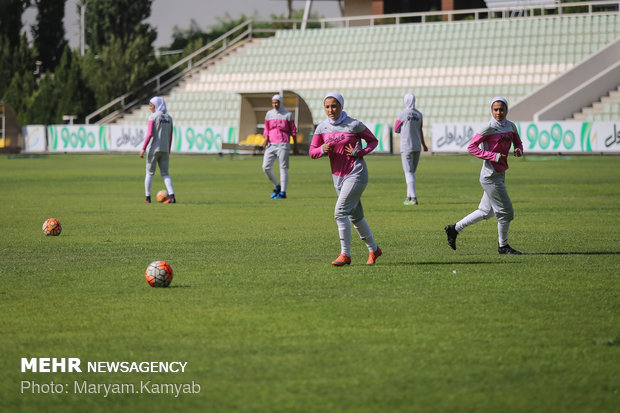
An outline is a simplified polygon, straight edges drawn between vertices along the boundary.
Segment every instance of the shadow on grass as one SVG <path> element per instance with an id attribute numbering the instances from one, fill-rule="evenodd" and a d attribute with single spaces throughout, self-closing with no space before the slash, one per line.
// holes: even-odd
<path id="1" fill-rule="evenodd" d="M 523 255 L 620 255 L 620 251 L 569 251 L 565 252 L 541 252 L 523 253 Z"/>
<path id="2" fill-rule="evenodd" d="M 390 266 L 413 265 L 470 265 L 491 264 L 498 265 L 507 264 L 511 264 L 511 262 L 485 261 L 447 261 L 443 262 L 431 261 L 424 262 L 412 261 L 405 262 L 405 261 L 399 262 L 381 263 L 381 266 Z"/>

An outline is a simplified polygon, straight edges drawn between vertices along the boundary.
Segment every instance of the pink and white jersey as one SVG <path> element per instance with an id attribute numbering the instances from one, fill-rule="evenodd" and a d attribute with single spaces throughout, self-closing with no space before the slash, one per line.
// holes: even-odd
<path id="1" fill-rule="evenodd" d="M 292 113 L 285 110 L 281 110 L 271 109 L 266 113 L 263 135 L 268 138 L 269 143 L 290 143 L 290 136 L 295 137 L 297 132 Z"/>
<path id="2" fill-rule="evenodd" d="M 378 144 L 378 140 L 366 126 L 361 122 L 352 118 L 348 117 L 336 125 L 331 125 L 327 119 L 319 124 L 316 129 L 309 150 L 310 156 L 314 159 L 319 158 L 326 154 L 321 150 L 324 143 L 331 143 L 331 148 L 328 154 L 329 156 L 332 174 L 341 177 L 347 176 L 353 169 L 356 159 L 359 159 L 374 150 Z M 348 156 L 344 148 L 350 145 L 358 148 L 356 153 L 357 157 Z M 366 141 L 367 147 L 362 150 L 360 139 Z"/>
<path id="3" fill-rule="evenodd" d="M 515 149 L 517 148 L 523 151 L 522 143 L 516 126 L 513 122 L 505 120 L 501 125 L 496 122 L 492 121 L 484 128 L 473 137 L 468 146 L 468 152 L 481 159 L 485 160 L 484 168 L 490 171 L 503 172 L 508 169 L 507 157 L 501 162 L 497 162 L 500 154 L 508 155 L 513 144 Z"/>

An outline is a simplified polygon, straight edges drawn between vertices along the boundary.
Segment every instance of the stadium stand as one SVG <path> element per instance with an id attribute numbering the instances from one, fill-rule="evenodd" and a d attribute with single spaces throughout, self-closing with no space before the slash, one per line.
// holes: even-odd
<path id="1" fill-rule="evenodd" d="M 169 110 L 178 122 L 189 122 L 201 124 L 238 124 L 242 93 L 293 91 L 306 102 L 315 124 L 323 119 L 322 98 L 327 91 L 337 89 L 345 96 L 345 110 L 352 116 L 366 122 L 393 124 L 394 118 L 403 106 L 402 99 L 405 93 L 412 92 L 417 96 L 417 106 L 425 115 L 425 135 L 430 136 L 433 122 L 485 121 L 489 118 L 488 101 L 493 95 L 503 95 L 513 104 L 574 67 L 620 37 L 620 14 L 616 11 L 607 13 L 566 14 L 543 16 L 398 24 L 376 26 L 277 31 L 273 37 L 252 40 L 222 59 L 178 83 L 166 97 Z M 587 119 L 618 118 L 618 93 L 611 93 L 605 100 L 584 112 Z M 116 122 L 127 124 L 144 124 L 149 113 L 144 106 Z"/>

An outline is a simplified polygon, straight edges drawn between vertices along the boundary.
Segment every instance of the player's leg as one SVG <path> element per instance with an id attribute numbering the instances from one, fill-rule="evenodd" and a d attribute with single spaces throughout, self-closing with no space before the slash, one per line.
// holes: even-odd
<path id="1" fill-rule="evenodd" d="M 518 255 L 522 253 L 513 249 L 508 242 L 508 235 L 510 223 L 514 218 L 514 209 L 505 185 L 505 175 L 503 174 L 493 178 L 493 182 L 489 184 L 490 199 L 498 224 L 498 252 L 501 254 L 511 254 Z"/>
<path id="2" fill-rule="evenodd" d="M 401 161 L 405 177 L 407 190 L 406 195 L 406 199 L 403 203 L 406 205 L 414 205 L 412 201 L 414 197 L 415 189 L 415 179 L 413 169 L 414 166 L 413 161 L 412 152 L 405 153 L 401 153 Z"/>
<path id="3" fill-rule="evenodd" d="M 273 171 L 273 165 L 277 156 L 276 149 L 274 145 L 268 145 L 265 151 L 264 155 L 262 168 L 265 174 L 270 181 L 274 186 L 274 190 L 271 195 L 271 198 L 273 198 L 279 194 L 281 188 Z"/>
<path id="4" fill-rule="evenodd" d="M 481 220 L 490 218 L 494 215 L 491 203 L 486 191 L 486 189 L 479 204 L 478 209 L 469 214 L 453 225 L 447 225 L 445 228 L 449 245 L 454 250 L 456 250 L 456 239 L 460 232 L 467 227 L 481 221 Z"/>
<path id="5" fill-rule="evenodd" d="M 456 223 L 455 226 L 456 231 L 460 233 L 464 229 L 469 226 L 481 221 L 482 220 L 487 220 L 494 216 L 494 214 L 491 202 L 489 196 L 485 190 L 479 204 L 478 209 L 469 214 Z"/>
<path id="6" fill-rule="evenodd" d="M 412 175 L 413 179 L 412 184 L 412 202 L 415 206 L 416 205 L 418 204 L 416 187 L 416 180 L 415 173 L 416 173 L 419 162 L 420 156 L 420 152 L 418 151 L 414 151 L 416 152 L 412 152 Z"/>
<path id="7" fill-rule="evenodd" d="M 286 198 L 286 194 L 289 177 L 289 169 L 290 147 L 289 143 L 281 146 L 278 150 L 278 156 L 280 176 L 280 187 L 281 185 L 280 193 L 274 199 L 282 199 Z"/>
<path id="8" fill-rule="evenodd" d="M 153 178 L 156 168 L 155 154 L 147 153 L 146 160 L 145 188 L 145 203 L 151 203 L 151 191 Z"/>
<path id="9" fill-rule="evenodd" d="M 169 195 L 169 199 L 164 203 L 176 203 L 176 200 L 172 180 L 169 174 L 169 153 L 161 152 L 163 153 L 159 153 L 158 162 L 159 167 L 161 175 Z"/>
<path id="10" fill-rule="evenodd" d="M 350 194 L 353 187 L 353 180 L 346 180 L 340 188 L 335 188 L 338 194 L 338 198 L 335 206 L 334 217 L 337 224 L 341 248 L 340 254 L 337 259 L 331 263 L 338 266 L 348 264 L 350 264 L 351 232 L 351 225 L 349 217 L 350 211 L 356 206 L 356 198 Z"/>

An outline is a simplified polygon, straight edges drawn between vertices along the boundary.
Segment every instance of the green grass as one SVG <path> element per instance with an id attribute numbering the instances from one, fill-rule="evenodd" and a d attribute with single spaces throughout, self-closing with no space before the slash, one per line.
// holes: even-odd
<path id="1" fill-rule="evenodd" d="M 483 221 L 460 234 L 457 252 L 448 248 L 443 227 L 475 209 L 482 193 L 478 180 L 481 162 L 470 156 L 423 157 L 417 175 L 420 206 L 404 207 L 405 187 L 399 157 L 369 157 L 370 183 L 363 197 L 365 215 L 384 254 L 373 267 L 366 266 L 367 250 L 354 232 L 351 267 L 333 268 L 330 263 L 340 250 L 333 211 L 336 198 L 326 159 L 292 158 L 288 200 L 276 201 L 267 198 L 272 189 L 261 170 L 261 157 L 173 156 L 171 169 L 178 205 L 142 204 L 144 161 L 133 155 L 57 155 L 37 158 L 0 158 L 3 211 L 0 215 L 2 267 L 0 337 L 0 411 L 46 411 L 373 412 L 426 411 L 449 412 L 613 412 L 620 406 L 620 200 L 620 157 L 529 158 L 512 161 L 506 182 L 517 214 L 510 231 L 510 245 L 527 253 L 521 256 L 498 256 L 496 220 Z M 21 382 L 74 384 L 85 380 L 91 383 L 200 383 L 200 394 L 110 394 L 22 394 Z M 187 361 L 186 373 L 97 374 L 85 372 L 87 361 Z M 79 357 L 84 373 L 21 373 L 21 357 Z M 170 289 L 153 289 L 146 284 L 143 274 L 149 262 L 161 259 L 170 263 L 176 274 Z M 44 237 L 40 224 L 49 217 L 57 217 L 64 227 L 60 237 Z M 156 177 L 153 190 L 164 189 L 160 178 Z"/>

